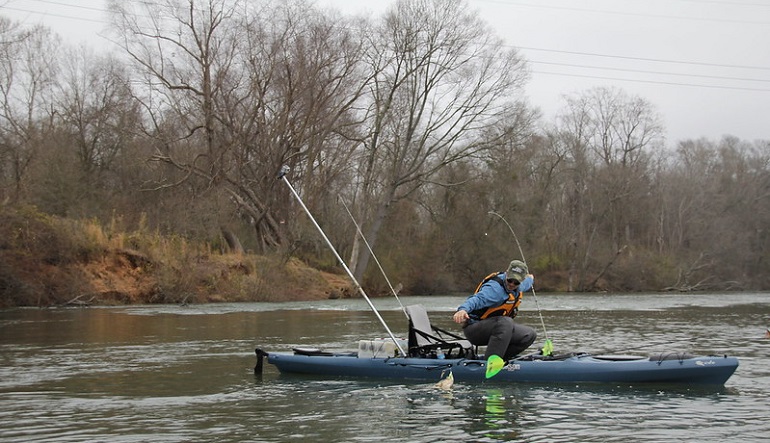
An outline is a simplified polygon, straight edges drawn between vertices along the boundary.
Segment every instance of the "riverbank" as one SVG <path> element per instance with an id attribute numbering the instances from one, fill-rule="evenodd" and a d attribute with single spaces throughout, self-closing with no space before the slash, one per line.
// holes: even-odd
<path id="1" fill-rule="evenodd" d="M 209 245 L 195 243 L 179 237 L 167 237 L 151 231 L 119 232 L 112 227 L 105 227 L 94 221 L 76 221 L 54 217 L 38 212 L 33 208 L 0 209 L 0 308 L 19 306 L 74 306 L 152 303 L 177 303 L 182 304 L 216 302 L 313 300 L 353 296 L 353 287 L 345 276 L 318 271 L 297 260 L 217 251 Z"/>

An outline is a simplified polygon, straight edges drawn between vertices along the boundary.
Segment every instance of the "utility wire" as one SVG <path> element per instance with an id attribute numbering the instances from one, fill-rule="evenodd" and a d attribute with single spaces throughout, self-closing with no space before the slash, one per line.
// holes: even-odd
<path id="1" fill-rule="evenodd" d="M 670 63 L 691 65 L 746 69 L 761 70 L 770 70 L 770 67 L 762 66 L 749 66 L 680 60 L 649 58 L 587 52 L 561 50 L 513 45 L 501 45 L 513 49 L 520 49 L 534 51 L 586 56 L 630 60 L 653 62 L 660 63 Z M 23 12 L 61 17 L 65 18 L 82 20 L 107 24 L 105 21 L 64 15 L 5 6 L 2 8 Z M 76 5 L 49 0 L 26 0 L 50 4 L 95 11 L 103 13 L 108 13 L 106 9 Z M 491 3 L 501 3 L 514 5 L 519 4 L 516 2 L 506 2 L 499 0 L 475 0 Z M 550 6 L 552 8 L 560 9 L 560 7 Z M 766 5 L 758 5 L 770 7 L 770 3 Z M 694 0 L 681 0 L 684 1 L 696 1 Z M 539 4 L 538 7 L 546 7 Z"/>
<path id="2" fill-rule="evenodd" d="M 588 56 L 616 59 L 620 59 L 664 63 L 668 63 L 692 65 L 719 67 L 745 69 L 762 70 L 766 70 L 770 71 L 770 67 L 764 66 L 753 66 L 739 65 L 723 64 L 703 62 L 678 60 L 649 58 L 626 56 L 574 51 L 556 50 L 552 49 L 528 47 L 524 46 L 506 45 L 502 45 L 514 49 L 522 49 L 536 51 Z"/>
<path id="3" fill-rule="evenodd" d="M 770 67 L 756 66 L 736 65 L 680 60 L 649 58 L 587 52 L 559 50 L 552 49 L 510 45 L 502 45 L 505 47 L 533 51 L 604 58 L 620 60 L 630 60 L 661 63 L 666 63 L 739 69 L 770 71 Z M 714 89 L 737 90 L 767 92 L 769 89 L 733 86 L 697 84 L 671 81 L 630 79 L 595 75 L 551 72 L 538 70 L 532 70 L 533 73 L 558 76 L 580 78 L 588 78 L 639 83 L 708 88 Z M 566 63 L 529 60 L 534 64 L 550 65 L 602 70 L 619 71 L 632 73 L 666 75 L 684 77 L 707 78 L 742 81 L 770 82 L 770 80 L 717 76 L 712 76 L 701 74 L 687 74 L 612 67 L 605 67 L 589 65 L 578 65 Z M 86 18 L 5 6 L 0 9 L 4 9 L 63 18 L 106 24 L 104 20 Z M 64 6 L 81 9 L 106 13 L 106 9 L 71 4 L 49 0 L 30 0 L 41 3 Z M 525 4 L 520 2 L 505 2 L 498 0 L 478 0 L 495 3 L 503 3 L 513 5 L 520 5 Z"/>
<path id="4" fill-rule="evenodd" d="M 624 68 L 595 66 L 587 65 L 581 65 L 566 63 L 552 62 L 533 60 L 528 60 L 529 63 L 548 65 L 581 68 L 592 69 L 638 73 L 677 76 L 703 78 L 725 80 L 757 82 L 765 82 L 770 83 L 770 78 L 766 79 L 718 76 L 699 74 L 680 73 L 656 71 L 642 70 Z"/>
<path id="5" fill-rule="evenodd" d="M 566 11 L 595 13 L 636 17 L 646 17 L 658 19 L 665 19 L 695 21 L 704 21 L 711 22 L 759 25 L 765 26 L 770 24 L 770 22 L 762 21 L 738 20 L 734 20 L 722 18 L 714 18 L 687 16 L 676 16 L 661 14 L 656 14 L 616 11 L 573 7 L 548 5 L 524 2 L 513 0 L 509 1 L 499 0 L 475 0 L 480 2 L 516 6 L 562 10 Z"/>
<path id="6" fill-rule="evenodd" d="M 710 85 L 660 81 L 650 80 L 628 79 L 613 77 L 598 76 L 569 73 L 557 73 L 534 70 L 530 72 L 546 75 L 564 76 L 568 77 L 585 78 L 620 81 L 638 83 L 642 83 L 666 85 L 673 86 L 681 86 L 705 88 L 731 90 L 753 91 L 760 92 L 770 92 L 770 89 L 753 88 L 745 87 L 730 86 Z"/>
<path id="7" fill-rule="evenodd" d="M 108 11 L 102 8 L 92 7 L 62 2 L 49 0 L 26 0 L 27 2 L 32 1 L 40 3 L 55 5 L 63 6 L 73 8 L 102 12 L 103 13 Z"/>
<path id="8" fill-rule="evenodd" d="M 69 19 L 95 23 L 106 24 L 106 22 L 102 20 L 71 16 L 56 13 L 48 12 L 36 11 L 18 8 L 6 6 L 3 6 L 0 10 L 4 9 L 33 14 L 44 16 L 64 18 Z"/>

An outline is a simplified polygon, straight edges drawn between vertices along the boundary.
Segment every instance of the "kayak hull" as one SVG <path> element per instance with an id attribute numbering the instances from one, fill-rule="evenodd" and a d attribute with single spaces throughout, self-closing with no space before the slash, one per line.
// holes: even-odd
<path id="1" fill-rule="evenodd" d="M 596 356 L 588 354 L 579 354 L 558 358 L 527 357 L 510 361 L 497 375 L 490 379 L 485 378 L 486 362 L 482 360 L 413 358 L 360 358 L 354 354 L 333 354 L 311 355 L 292 353 L 268 353 L 257 350 L 258 360 L 262 360 L 260 353 L 282 373 L 353 378 L 375 378 L 397 380 L 439 381 L 451 371 L 455 380 L 465 382 L 544 383 L 574 383 L 578 382 L 597 383 L 666 383 L 694 385 L 723 385 L 737 369 L 738 358 L 723 356 L 700 356 L 696 357 L 674 354 L 668 354 L 655 357 L 613 356 Z"/>

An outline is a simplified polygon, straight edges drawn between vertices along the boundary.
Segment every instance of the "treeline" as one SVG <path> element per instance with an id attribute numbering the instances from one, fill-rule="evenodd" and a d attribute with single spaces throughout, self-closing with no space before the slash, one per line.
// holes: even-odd
<path id="1" fill-rule="evenodd" d="M 542 290 L 578 291 L 621 290 L 770 289 L 770 142 L 737 139 L 666 141 L 664 127 L 651 102 L 614 88 L 591 89 L 567 97 L 557 120 L 545 122 L 521 93 L 528 76 L 527 63 L 511 45 L 497 37 L 463 0 L 404 0 L 379 17 L 352 18 L 299 1 L 165 0 L 155 2 L 108 1 L 115 48 L 107 53 L 64 45 L 48 28 L 26 28 L 0 16 L 0 200 L 4 207 L 32 205 L 44 213 L 75 219 L 113 220 L 212 244 L 224 251 L 241 250 L 284 260 L 294 256 L 319 269 L 339 269 L 336 260 L 278 175 L 283 165 L 291 168 L 287 177 L 366 289 L 384 293 L 388 289 L 369 248 L 394 285 L 401 282 L 404 293 L 427 294 L 470 291 L 481 277 L 523 254 Z M 361 226 L 366 242 L 358 235 L 354 220 Z"/>

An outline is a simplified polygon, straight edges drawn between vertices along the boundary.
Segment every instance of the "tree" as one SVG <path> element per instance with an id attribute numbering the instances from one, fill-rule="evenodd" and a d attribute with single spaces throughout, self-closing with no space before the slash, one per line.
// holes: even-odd
<path id="1" fill-rule="evenodd" d="M 110 55 L 96 55 L 84 47 L 66 51 L 57 98 L 57 106 L 62 124 L 70 135 L 86 182 L 91 182 L 98 173 L 112 169 L 114 160 L 134 131 L 138 129 L 139 118 L 137 105 L 133 98 L 130 82 L 122 62 Z"/>
<path id="2" fill-rule="evenodd" d="M 554 151 L 565 153 L 564 174 L 567 178 L 561 196 L 566 215 L 564 231 L 568 233 L 569 289 L 590 290 L 602 275 L 632 240 L 634 227 L 651 226 L 645 222 L 651 209 L 648 200 L 651 188 L 650 181 L 649 160 L 656 149 L 663 147 L 662 126 L 652 106 L 641 97 L 632 97 L 617 89 L 597 88 L 566 98 L 566 109 L 559 118 L 553 137 Z M 596 244 L 598 236 L 609 239 L 610 243 Z M 588 280 L 588 268 L 593 267 L 593 276 Z"/>
<path id="3" fill-rule="evenodd" d="M 23 197 L 26 177 L 29 168 L 38 154 L 41 146 L 53 126 L 53 95 L 58 62 L 59 39 L 47 28 L 39 26 L 27 31 L 22 30 L 7 19 L 0 17 L 0 87 L 0 146 L 2 150 L 0 172 L 8 177 L 11 191 L 5 196 L 15 202 Z"/>
<path id="4" fill-rule="evenodd" d="M 734 137 L 726 137 L 717 143 L 706 140 L 686 140 L 679 143 L 676 156 L 658 179 L 663 184 L 659 198 L 661 255 L 672 258 L 675 273 L 669 276 L 668 284 L 671 289 L 682 290 L 746 287 L 765 287 L 768 267 L 768 237 L 766 227 L 770 221 L 770 150 L 767 142 L 746 143 Z"/>
<path id="5" fill-rule="evenodd" d="M 147 133 L 155 140 L 156 151 L 151 160 L 166 164 L 183 174 L 174 181 L 161 178 L 156 188 L 172 187 L 193 179 L 209 187 L 222 187 L 231 198 L 234 210 L 252 225 L 261 251 L 278 248 L 289 249 L 294 241 L 288 237 L 294 224 L 285 190 L 276 190 L 276 177 L 283 164 L 292 167 L 299 189 L 320 192 L 345 164 L 347 143 L 338 135 L 345 132 L 362 83 L 356 75 L 358 46 L 345 27 L 302 2 L 289 2 L 259 10 L 247 2 L 235 0 L 166 0 L 156 3 L 110 2 L 122 39 L 121 43 L 143 75 L 146 86 L 140 100 L 152 123 Z"/>
<path id="6" fill-rule="evenodd" d="M 370 220 L 365 230 L 369 245 L 375 245 L 383 224 L 394 204 L 413 195 L 424 186 L 434 180 L 441 170 L 451 164 L 478 154 L 493 145 L 494 141 L 482 137 L 483 133 L 499 121 L 526 78 L 524 63 L 513 49 L 505 50 L 502 41 L 494 36 L 474 12 L 469 11 L 467 3 L 457 0 L 400 0 L 386 14 L 383 20 L 367 29 L 368 48 L 366 62 L 371 75 L 366 96 L 368 104 L 357 172 L 360 182 L 354 191 L 360 220 Z M 350 262 L 356 276 L 360 279 L 368 265 L 370 254 L 364 244 L 356 243 Z"/>

